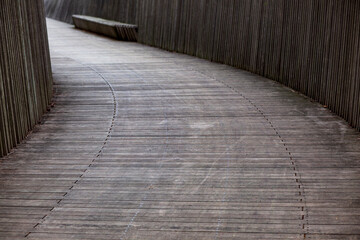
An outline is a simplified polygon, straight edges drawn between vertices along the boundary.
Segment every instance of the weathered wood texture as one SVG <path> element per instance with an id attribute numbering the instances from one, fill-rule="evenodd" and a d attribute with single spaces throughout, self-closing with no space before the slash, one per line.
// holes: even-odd
<path id="1" fill-rule="evenodd" d="M 52 92 L 52 80 L 48 42 L 43 0 L 28 1 L 0 0 L 0 5 L 0 157 L 6 155 L 12 147 L 16 146 L 28 133 L 41 118 L 51 100 Z"/>
<path id="2" fill-rule="evenodd" d="M 244 69 L 278 81 L 299 91 L 327 106 L 333 111 L 343 117 L 353 126 L 360 130 L 360 1 L 352 0 L 226 0 L 159 0 L 137 1 L 116 1 L 94 0 L 90 1 L 52 0 L 45 0 L 49 16 L 70 22 L 69 15 L 79 12 L 111 19 L 134 22 L 139 25 L 139 42 L 208 59 Z"/>
<path id="3" fill-rule="evenodd" d="M 49 19 L 49 34 L 54 73 L 55 108 L 44 116 L 43 122 L 12 154 L 0 160 L 0 239 L 16 240 L 23 239 L 61 240 L 78 239 L 95 240 L 104 239 L 159 240 L 178 239 L 199 240 L 219 239 L 236 240 L 283 239 L 351 240 L 360 238 L 360 134 L 343 120 L 322 106 L 276 82 L 232 67 L 181 54 L 172 53 L 136 43 L 119 41 L 75 29 L 70 25 Z"/>
<path id="4" fill-rule="evenodd" d="M 44 0 L 47 16 L 64 22 L 73 23 L 72 15 L 85 15 L 118 21 L 133 24 L 137 22 L 136 18 L 137 16 L 137 0 Z"/>

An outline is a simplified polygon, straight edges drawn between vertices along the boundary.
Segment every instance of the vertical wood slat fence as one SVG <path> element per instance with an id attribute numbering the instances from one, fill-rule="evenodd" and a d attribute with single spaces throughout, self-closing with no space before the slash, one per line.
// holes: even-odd
<path id="1" fill-rule="evenodd" d="M 107 19 L 127 23 L 135 23 L 137 14 L 137 0 L 74 0 L 45 0 L 45 9 L 47 16 L 57 20 L 69 23 L 73 23 L 72 15 L 85 15 Z"/>
<path id="2" fill-rule="evenodd" d="M 152 1 L 139 1 L 138 21 L 140 42 L 172 51 L 176 51 L 192 55 L 244 69 L 280 82 L 320 102 L 345 119 L 353 126 L 360 130 L 360 66 L 359 58 L 360 54 L 360 1 L 350 0 L 245 0 L 154 0 Z"/>
<path id="3" fill-rule="evenodd" d="M 188 54 L 237 67 L 276 80 L 320 102 L 345 119 L 360 131 L 360 1 L 354 0 L 196 0 L 79 0 L 45 0 L 48 16 L 68 22 L 72 14 L 85 14 L 139 25 L 139 42 L 169 50 Z"/>
<path id="4" fill-rule="evenodd" d="M 51 100 L 52 94 L 52 77 L 44 9 L 43 0 L 22 1 L 6 0 L 0 0 L 0 110 L 0 157 L 5 155 L 22 140 L 40 119 L 42 115 L 46 110 Z"/>

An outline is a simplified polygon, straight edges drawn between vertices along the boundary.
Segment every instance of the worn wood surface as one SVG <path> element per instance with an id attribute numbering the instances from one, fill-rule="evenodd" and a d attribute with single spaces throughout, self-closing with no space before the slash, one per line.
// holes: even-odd
<path id="1" fill-rule="evenodd" d="M 51 100 L 52 92 L 52 81 L 50 61 L 43 0 L 25 1 L 1 0 L 0 3 L 0 157 L 5 155 L 22 140 L 40 119 L 42 115 L 46 110 Z"/>
<path id="2" fill-rule="evenodd" d="M 69 0 L 45 0 L 45 9 L 47 14 L 53 18 L 64 22 L 73 23 L 72 15 L 85 15 L 114 20 L 127 23 L 135 24 L 137 21 L 137 0 L 75 0 L 77 1 Z"/>
<path id="3" fill-rule="evenodd" d="M 352 125 L 360 131 L 360 1 L 354 0 L 199 0 L 75 0 L 45 0 L 48 16 L 69 22 L 68 14 L 83 14 L 90 15 L 137 24 L 139 28 L 139 41 L 149 45 L 192 55 L 244 69 L 280 82 L 318 101 L 348 121 Z"/>
<path id="4" fill-rule="evenodd" d="M 0 160 L 1 195 L 0 200 L 0 239 L 72 239 L 279 239 L 314 239 L 333 240 L 360 239 L 360 134 L 343 120 L 322 106 L 275 82 L 247 72 L 185 55 L 172 53 L 131 42 L 121 42 L 78 30 L 67 24 L 48 20 L 55 88 L 55 108 L 45 116 L 43 123 L 10 155 Z"/>

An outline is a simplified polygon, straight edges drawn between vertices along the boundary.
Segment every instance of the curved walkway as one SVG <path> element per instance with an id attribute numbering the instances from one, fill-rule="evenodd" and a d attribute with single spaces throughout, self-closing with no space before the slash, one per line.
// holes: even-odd
<path id="1" fill-rule="evenodd" d="M 0 200 L 0 239 L 247 239 L 360 239 L 360 134 L 324 107 L 275 82 L 240 70 L 184 55 L 171 53 L 134 43 L 120 42 L 73 29 L 70 25 L 48 20 L 55 83 L 54 98 L 55 105 L 31 135 L 8 156 L 0 160 L 1 195 Z"/>

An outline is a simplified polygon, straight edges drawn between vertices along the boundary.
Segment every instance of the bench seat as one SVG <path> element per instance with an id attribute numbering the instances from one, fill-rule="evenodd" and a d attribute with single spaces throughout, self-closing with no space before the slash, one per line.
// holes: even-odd
<path id="1" fill-rule="evenodd" d="M 123 23 L 119 22 L 95 17 L 80 15 L 74 15 L 72 16 L 75 27 L 80 29 L 89 31 L 103 35 L 120 40 L 131 41 L 137 41 L 137 33 L 138 29 L 137 25 Z"/>

